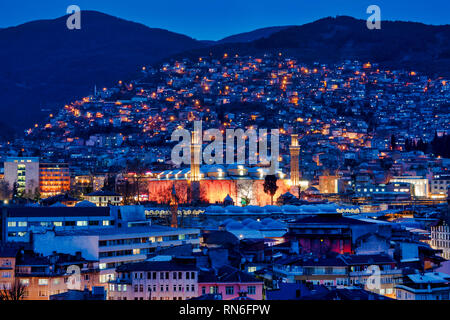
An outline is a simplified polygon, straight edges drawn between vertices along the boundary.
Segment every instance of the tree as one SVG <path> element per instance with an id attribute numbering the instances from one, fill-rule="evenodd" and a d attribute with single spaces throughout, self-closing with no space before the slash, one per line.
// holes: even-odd
<path id="1" fill-rule="evenodd" d="M 251 203 L 253 192 L 253 181 L 251 180 L 237 180 L 238 193 L 240 196 L 241 200 L 241 204 L 244 206 L 248 205 Z"/>
<path id="2" fill-rule="evenodd" d="M 22 300 L 25 295 L 26 291 L 26 286 L 21 283 L 18 279 L 16 279 L 10 288 L 4 288 L 0 290 L 0 300 L 4 300 L 2 301 L 8 300 L 15 301 Z"/>
<path id="3" fill-rule="evenodd" d="M 12 200 L 15 201 L 19 198 L 21 197 L 21 193 L 18 191 L 17 182 L 15 182 L 13 183 L 12 194 Z"/>
<path id="4" fill-rule="evenodd" d="M 137 193 L 137 201 L 139 204 L 140 200 L 140 188 L 141 182 L 145 176 L 145 173 L 147 169 L 145 165 L 141 159 L 137 158 L 135 158 L 127 163 L 127 173 L 133 172 L 132 178 L 133 178 Z"/>
<path id="5" fill-rule="evenodd" d="M 271 205 L 273 205 L 273 198 L 278 188 L 277 183 L 277 179 L 275 175 L 267 175 L 265 176 L 264 185 L 264 192 L 269 195 L 270 195 L 271 199 Z"/>
<path id="6" fill-rule="evenodd" d="M 124 205 L 127 205 L 131 203 L 130 196 L 131 195 L 130 190 L 130 184 L 128 180 L 128 178 L 125 178 L 123 194 L 123 199 Z"/>
<path id="7" fill-rule="evenodd" d="M 33 200 L 37 202 L 39 202 L 39 201 L 41 198 L 41 194 L 39 188 L 40 187 L 36 187 L 33 195 Z"/>
<path id="8" fill-rule="evenodd" d="M 0 180 L 0 200 L 6 200 L 10 199 L 11 193 L 8 182 L 4 180 Z"/>
<path id="9" fill-rule="evenodd" d="M 115 191 L 115 184 L 116 176 L 112 174 L 107 174 L 106 178 L 105 176 L 104 184 L 102 188 L 102 190 L 107 191 Z"/>

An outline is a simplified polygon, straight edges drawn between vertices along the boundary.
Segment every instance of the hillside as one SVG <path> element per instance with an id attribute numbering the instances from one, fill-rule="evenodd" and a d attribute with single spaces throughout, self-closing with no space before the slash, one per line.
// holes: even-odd
<path id="1" fill-rule="evenodd" d="M 432 76 L 450 76 L 450 25 L 434 26 L 411 22 L 383 21 L 381 30 L 367 30 L 366 21 L 347 17 L 324 18 L 301 26 L 264 28 L 231 36 L 218 41 L 199 41 L 183 35 L 160 29 L 152 28 L 97 12 L 82 11 L 82 30 L 67 30 L 66 17 L 50 20 L 35 21 L 15 27 L 0 29 L 0 110 L 4 116 L 0 121 L 0 137 L 4 138 L 36 123 L 45 115 L 64 104 L 93 92 L 94 84 L 99 88 L 110 85 L 120 79 L 132 78 L 143 65 L 159 63 L 170 58 L 193 57 L 212 54 L 219 56 L 226 52 L 231 54 L 252 55 L 281 51 L 286 56 L 293 56 L 306 63 L 318 62 L 327 63 L 350 59 L 377 62 L 386 67 L 411 69 L 424 72 Z"/>
<path id="2" fill-rule="evenodd" d="M 280 31 L 288 28 L 293 26 L 278 26 L 274 27 L 270 27 L 257 29 L 252 31 L 248 32 L 241 33 L 229 36 L 217 41 L 217 44 L 231 43 L 248 42 L 254 41 L 259 39 L 268 37 L 273 34 Z"/>

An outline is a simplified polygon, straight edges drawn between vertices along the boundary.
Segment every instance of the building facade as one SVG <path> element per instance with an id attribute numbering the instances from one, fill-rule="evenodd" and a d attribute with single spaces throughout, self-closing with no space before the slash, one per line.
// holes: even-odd
<path id="1" fill-rule="evenodd" d="M 115 223 L 115 219 L 110 212 L 110 208 L 86 207 L 18 207 L 16 208 L 8 208 L 6 220 L 7 222 L 7 237 L 8 241 L 17 242 L 26 242 L 30 241 L 32 232 L 43 232 L 47 230 L 63 231 L 68 230 L 84 230 L 98 228 L 108 228 L 113 227 Z"/>
<path id="2" fill-rule="evenodd" d="M 148 261 L 121 265 L 116 270 L 117 274 L 117 278 L 109 283 L 109 292 L 108 299 L 113 300 L 186 300 L 198 296 L 198 271 L 194 263 L 177 262 L 173 260 L 171 261 Z"/>
<path id="3" fill-rule="evenodd" d="M 41 198 L 45 198 L 64 193 L 68 192 L 70 189 L 70 174 L 69 165 L 64 163 L 39 163 L 39 182 L 40 194 Z"/>
<path id="4" fill-rule="evenodd" d="M 444 259 L 450 260 L 450 227 L 447 222 L 443 221 L 443 222 L 435 226 L 431 226 L 431 241 L 430 246 L 434 249 L 442 250 L 442 254 L 441 254 Z"/>
<path id="5" fill-rule="evenodd" d="M 98 191 L 87 194 L 83 197 L 90 202 L 94 203 L 96 206 L 101 207 L 107 206 L 111 205 L 116 206 L 120 205 L 122 203 L 123 197 L 119 194 L 115 192 L 109 191 Z"/>
<path id="6" fill-rule="evenodd" d="M 204 271 L 199 274 L 198 292 L 199 296 L 207 294 L 220 294 L 223 300 L 232 300 L 237 299 L 244 294 L 249 298 L 255 300 L 263 300 L 263 281 L 254 277 L 254 276 L 248 273 L 247 273 L 226 265 L 216 270 Z"/>
<path id="7" fill-rule="evenodd" d="M 33 235 L 33 242 L 34 250 L 45 255 L 54 251 L 68 253 L 72 254 L 77 251 L 81 251 L 85 258 L 99 261 L 100 277 L 100 282 L 106 286 L 109 280 L 114 280 L 116 275 L 115 271 L 120 265 L 128 263 L 145 261 L 149 255 L 154 253 L 163 248 L 185 244 L 190 244 L 195 247 L 199 247 L 200 241 L 199 237 L 200 231 L 197 229 L 191 229 L 173 228 L 161 226 L 150 226 L 146 227 L 127 227 L 90 230 L 56 231 L 48 231 L 44 233 Z"/>
<path id="8" fill-rule="evenodd" d="M 435 175 L 432 180 L 431 178 L 430 188 L 431 194 L 437 196 L 441 196 L 446 197 L 447 195 L 447 191 L 450 185 L 450 175 L 446 174 L 441 174 L 439 175 Z"/>
<path id="9" fill-rule="evenodd" d="M 32 194 L 36 193 L 39 189 L 39 157 L 8 157 L 4 163 L 4 178 L 7 183 L 10 190 L 12 191 L 15 183 L 16 185 L 17 193 L 23 195 L 28 194 Z"/>
<path id="10" fill-rule="evenodd" d="M 396 299 L 401 300 L 450 300 L 450 277 L 449 275 L 437 272 L 429 272 L 427 273 L 416 273 L 405 276 L 405 279 L 402 284 L 396 286 L 395 290 L 396 292 Z"/>

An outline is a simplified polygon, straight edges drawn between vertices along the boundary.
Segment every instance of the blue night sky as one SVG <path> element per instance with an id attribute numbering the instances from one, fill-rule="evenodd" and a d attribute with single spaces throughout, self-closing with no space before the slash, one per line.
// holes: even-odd
<path id="1" fill-rule="evenodd" d="M 450 1 L 446 0 L 294 0 L 166 0 L 162 1 L 148 0 L 124 0 L 120 1 L 106 0 L 0 0 L 0 28 L 18 25 L 29 21 L 43 19 L 51 19 L 65 15 L 67 7 L 72 4 L 76 4 L 83 10 L 95 10 L 129 20 L 142 23 L 150 27 L 157 27 L 184 34 L 202 40 L 217 40 L 229 35 L 253 30 L 261 27 L 287 25 L 297 25 L 307 23 L 327 16 L 348 15 L 358 18 L 367 18 L 366 9 L 371 4 L 377 4 L 381 9 L 381 20 L 398 20 L 415 21 L 430 24 L 450 24 Z"/>

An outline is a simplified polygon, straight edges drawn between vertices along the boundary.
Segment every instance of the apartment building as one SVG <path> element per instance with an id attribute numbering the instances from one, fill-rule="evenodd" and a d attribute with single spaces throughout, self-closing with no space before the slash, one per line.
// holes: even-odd
<path id="1" fill-rule="evenodd" d="M 39 157 L 7 157 L 4 163 L 4 178 L 8 185 L 10 190 L 14 189 L 13 188 L 14 184 L 16 184 L 18 194 L 32 194 L 39 190 Z"/>
<path id="2" fill-rule="evenodd" d="M 396 299 L 401 300 L 450 300 L 450 275 L 438 272 L 428 272 L 426 273 L 417 273 L 406 275 L 402 284 L 396 286 L 395 290 L 396 292 Z"/>
<path id="3" fill-rule="evenodd" d="M 48 256 L 44 256 L 33 253 L 21 252 L 18 257 L 15 270 L 15 277 L 22 285 L 26 287 L 23 300 L 48 300 L 51 295 L 62 293 L 72 289 L 79 290 L 86 288 L 91 289 L 99 284 L 99 269 L 98 262 L 87 260 L 82 257 L 80 252 L 76 252 L 75 255 L 61 254 L 55 252 Z"/>
<path id="4" fill-rule="evenodd" d="M 148 261 L 137 263 L 123 264 L 116 269 L 117 274 L 117 278 L 109 283 L 109 294 L 108 299 L 113 300 L 186 300 L 198 296 L 198 271 L 194 262 L 189 259 L 174 258 L 169 261 Z"/>
<path id="5" fill-rule="evenodd" d="M 431 242 L 430 244 L 433 249 L 443 250 L 441 256 L 445 259 L 450 260 L 450 227 L 448 221 L 445 220 L 434 226 L 431 226 Z"/>
<path id="6" fill-rule="evenodd" d="M 7 237 L 8 241 L 17 242 L 29 242 L 31 238 L 30 236 L 32 232 L 42 232 L 46 230 L 54 230 L 58 231 L 71 230 L 80 230 L 98 228 L 108 228 L 113 226 L 115 222 L 115 218 L 110 213 L 110 208 L 106 207 L 97 207 L 13 207 L 7 208 L 7 215 L 6 219 L 7 227 Z"/>
<path id="7" fill-rule="evenodd" d="M 100 275 L 100 283 L 105 284 L 109 281 L 115 279 L 116 272 L 116 268 L 123 264 L 134 262 L 146 261 L 148 255 L 154 253 L 163 248 L 185 244 L 190 244 L 197 248 L 200 243 L 199 235 L 200 231 L 196 229 L 173 228 L 153 225 L 152 226 L 103 228 L 81 230 L 49 231 L 34 234 L 33 239 L 33 246 L 35 251 L 47 255 L 54 251 L 72 254 L 77 251 L 81 251 L 83 256 L 89 259 L 99 261 Z"/>
<path id="8" fill-rule="evenodd" d="M 123 197 L 119 194 L 115 192 L 109 191 L 97 191 L 88 194 L 84 196 L 86 200 L 93 203 L 97 206 L 101 207 L 103 206 L 116 205 L 116 206 L 121 204 L 123 199 Z"/>
<path id="9" fill-rule="evenodd" d="M 225 265 L 219 268 L 207 270 L 202 270 L 199 274 L 198 286 L 199 296 L 207 294 L 220 294 L 223 300 L 234 300 L 239 299 L 242 295 L 254 300 L 263 300 L 263 281 L 255 277 L 251 274 L 242 271 L 228 265 Z"/>
<path id="10" fill-rule="evenodd" d="M 0 247 L 0 290 L 6 289 L 10 289 L 12 285 L 15 281 L 15 270 L 16 258 L 18 250 L 14 248 L 6 247 Z"/>
<path id="11" fill-rule="evenodd" d="M 60 194 L 68 192 L 70 189 L 70 174 L 69 165 L 65 163 L 39 163 L 39 182 L 40 194 L 41 198 L 46 198 Z"/>
<path id="12" fill-rule="evenodd" d="M 448 174 L 440 174 L 434 176 L 432 180 L 431 178 L 430 184 L 431 194 L 436 196 L 439 195 L 445 197 L 447 196 L 448 189 L 450 186 L 450 175 Z"/>

